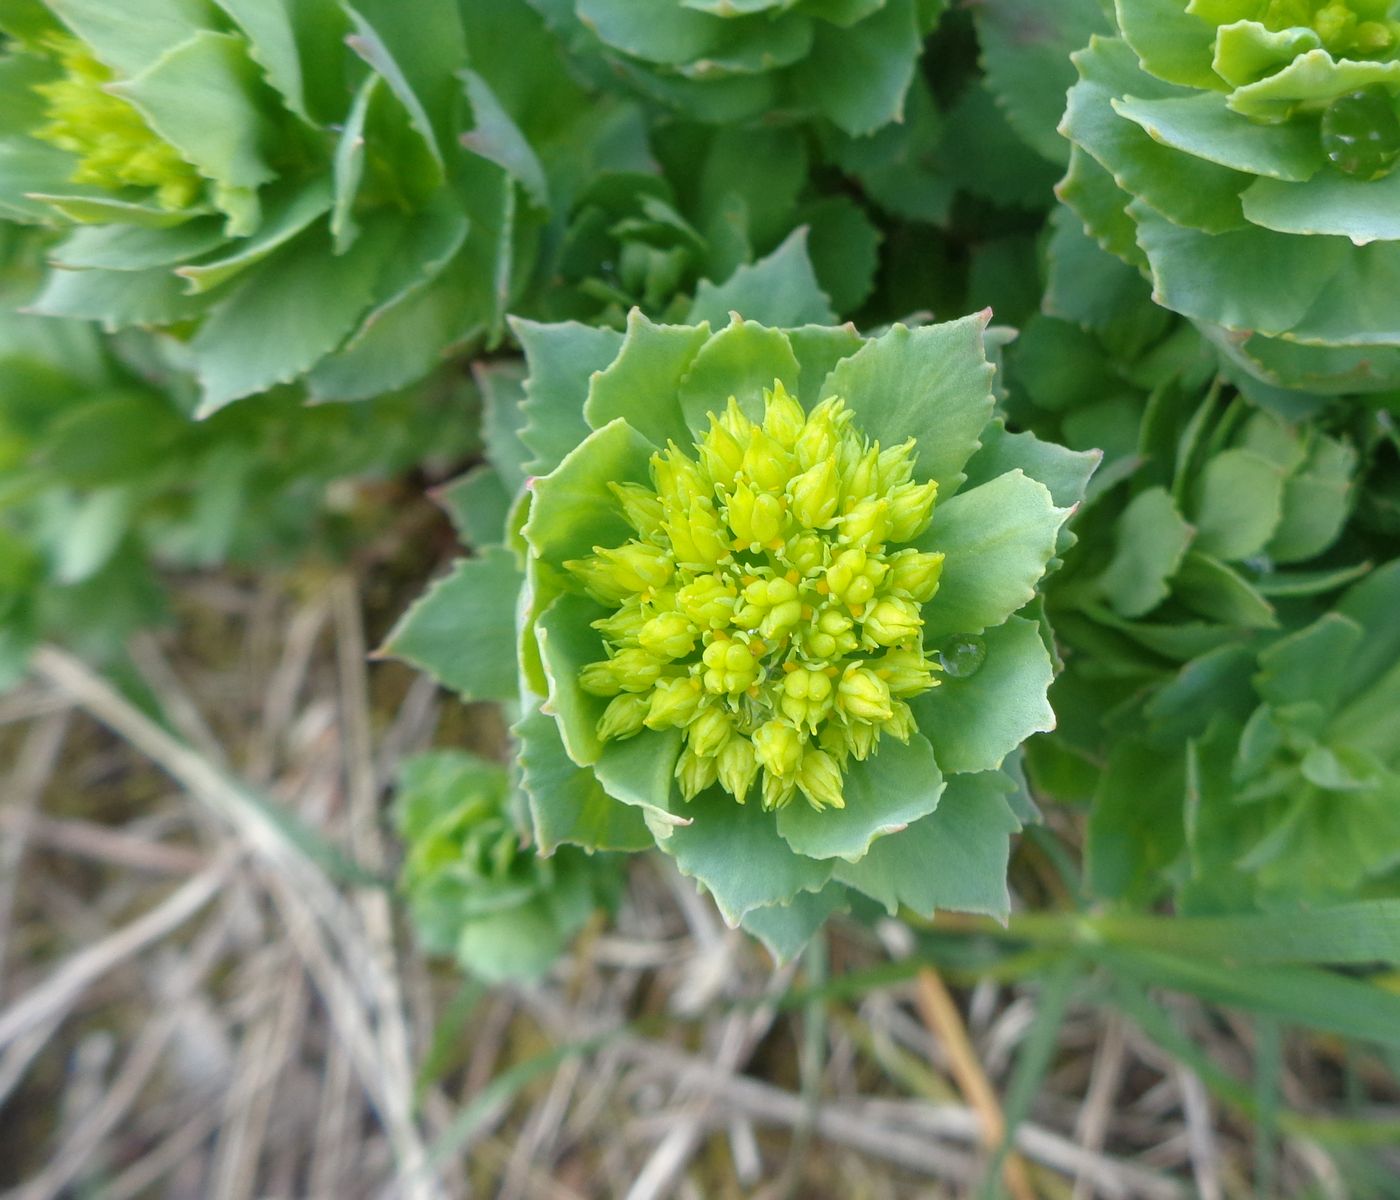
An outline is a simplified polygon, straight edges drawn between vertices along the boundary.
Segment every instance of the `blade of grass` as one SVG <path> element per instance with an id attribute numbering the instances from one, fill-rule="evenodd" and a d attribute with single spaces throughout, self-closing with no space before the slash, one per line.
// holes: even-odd
<path id="1" fill-rule="evenodd" d="M 1254 1094 L 1256 1111 L 1255 1134 L 1255 1190 L 1260 1200 L 1272 1200 L 1277 1190 L 1277 1161 L 1280 1082 L 1282 1066 L 1282 1041 L 1279 1023 L 1272 1018 L 1260 1017 L 1254 1023 L 1255 1033 Z"/>

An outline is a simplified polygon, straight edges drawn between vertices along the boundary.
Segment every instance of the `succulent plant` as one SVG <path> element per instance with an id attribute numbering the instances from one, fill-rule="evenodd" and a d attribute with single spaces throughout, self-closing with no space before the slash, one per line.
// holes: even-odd
<path id="1" fill-rule="evenodd" d="M 420 754 L 403 763 L 395 803 L 396 827 L 407 848 L 400 879 L 420 941 L 430 953 L 453 956 L 467 970 L 488 981 L 532 978 L 546 971 L 590 915 L 615 889 L 614 860 L 567 849 L 545 859 L 535 853 L 519 830 L 512 814 L 512 790 L 507 769 L 464 751 L 442 750 Z"/>
<path id="2" fill-rule="evenodd" d="M 1080 78 L 1070 93 L 1063 129 L 1074 145 L 1068 172 L 1058 191 L 1100 243 L 1144 272 L 1158 302 L 1193 319 L 1232 361 L 1272 385 L 1329 393 L 1388 390 L 1400 379 L 1400 252 L 1394 167 L 1400 152 L 1400 27 L 1387 0 L 1117 0 L 1118 37 L 1097 37 L 1075 56 Z"/>
<path id="3" fill-rule="evenodd" d="M 1033 601 L 1097 455 L 1068 452 L 996 423 L 981 335 L 989 314 L 864 339 L 849 326 L 765 325 L 734 314 L 726 324 L 656 325 L 634 310 L 624 332 L 517 322 L 529 369 L 519 437 L 497 441 L 494 460 L 524 482 L 504 543 L 464 562 L 407 614 L 388 646 L 472 696 L 519 699 L 523 781 L 540 844 L 637 849 L 654 843 L 713 894 L 722 913 L 790 953 L 853 887 L 886 904 L 1005 911 L 1008 835 L 1019 826 L 1015 781 L 999 769 L 1027 735 L 1054 725 L 1046 697 L 1053 657 Z M 717 311 L 746 307 L 737 291 L 701 292 Z M 489 642 L 490 666 L 469 656 Z"/>
<path id="4" fill-rule="evenodd" d="M 52 252 L 55 269 L 31 305 L 39 313 L 98 320 L 108 327 L 161 327 L 187 341 L 190 364 L 202 382 L 204 412 L 281 383 L 304 379 L 321 398 L 360 398 L 414 381 L 456 343 L 499 336 L 518 251 L 528 251 L 531 208 L 543 203 L 542 167 L 489 81 L 501 70 L 497 46 L 533 37 L 552 53 L 533 13 L 511 0 L 487 10 L 436 0 L 406 8 L 383 0 L 349 3 L 227 0 L 133 0 L 116 8 L 99 0 L 4 5 L 0 27 L 10 38 L 0 65 L 0 216 L 71 230 Z"/>
<path id="5" fill-rule="evenodd" d="M 933 27 L 944 5 L 943 0 L 658 0 L 530 0 L 571 48 L 575 61 L 600 77 L 618 76 L 640 94 L 683 111 L 691 119 L 725 124 L 775 112 L 824 117 L 849 134 L 864 135 L 900 118 L 907 89 L 913 80 L 924 36 Z"/>

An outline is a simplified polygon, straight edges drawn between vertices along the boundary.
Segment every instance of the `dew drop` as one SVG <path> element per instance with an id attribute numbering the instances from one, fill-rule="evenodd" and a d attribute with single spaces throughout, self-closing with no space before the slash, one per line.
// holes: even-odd
<path id="1" fill-rule="evenodd" d="M 1364 180 L 1377 179 L 1389 173 L 1400 159 L 1400 122 L 1393 99 L 1385 88 L 1376 86 L 1349 93 L 1335 100 L 1322 112 L 1320 134 L 1322 149 L 1333 166 L 1342 173 Z"/>
<path id="2" fill-rule="evenodd" d="M 940 664 L 946 674 L 954 678 L 967 678 L 975 674 L 982 666 L 986 656 L 987 648 L 984 638 L 972 635 L 957 635 L 945 641 L 938 649 L 937 656 Z"/>

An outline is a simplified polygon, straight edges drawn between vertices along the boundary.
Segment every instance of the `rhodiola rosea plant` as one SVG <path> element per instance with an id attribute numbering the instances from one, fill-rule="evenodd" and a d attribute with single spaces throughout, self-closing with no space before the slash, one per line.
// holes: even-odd
<path id="1" fill-rule="evenodd" d="M 987 315 L 862 338 L 852 327 L 802 323 L 791 307 L 779 327 L 740 317 L 658 326 L 634 311 L 625 331 L 518 322 L 527 365 L 520 431 L 498 432 L 492 455 L 500 476 L 522 482 L 498 544 L 485 544 L 408 612 L 387 645 L 470 697 L 514 701 L 521 784 L 541 850 L 569 843 L 596 850 L 658 847 L 713 895 L 723 914 L 791 954 L 852 888 L 890 907 L 1005 912 L 1007 839 L 1029 812 L 1006 762 L 1028 735 L 1054 726 L 1046 698 L 1054 661 L 1035 591 L 1067 535 L 1062 527 L 1098 458 L 1007 432 L 995 418 L 982 334 Z M 708 297 L 723 314 L 724 292 Z"/>
<path id="2" fill-rule="evenodd" d="M 1227 356 L 1268 383 L 1329 393 L 1390 390 L 1400 379 L 1400 310 L 1395 282 L 1400 266 L 1394 169 L 1400 157 L 1400 29 L 1386 0 L 1117 0 L 1117 36 L 1096 38 L 1075 56 L 1080 78 L 1069 94 L 1063 129 L 1075 147 L 1059 193 L 1101 243 L 1150 277 L 1156 302 L 1192 318 Z"/>

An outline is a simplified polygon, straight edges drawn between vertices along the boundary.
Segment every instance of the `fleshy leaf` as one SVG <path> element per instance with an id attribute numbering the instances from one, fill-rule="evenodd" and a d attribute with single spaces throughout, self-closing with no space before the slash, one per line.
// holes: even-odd
<path id="1" fill-rule="evenodd" d="M 998 771 L 951 777 L 937 810 L 898 834 L 876 841 L 867 855 L 856 863 L 836 863 L 836 878 L 885 905 L 892 915 L 901 904 L 927 917 L 939 909 L 984 913 L 1003 919 L 1010 913 L 1010 896 L 1005 882 L 1011 835 L 1022 827 L 1006 799 L 1014 789 L 1009 779 Z"/>
<path id="2" fill-rule="evenodd" d="M 1114 554 L 1098 581 L 1098 586 L 1116 612 L 1125 617 L 1134 618 L 1146 615 L 1170 595 L 1170 580 L 1179 568 L 1193 537 L 1193 529 L 1178 510 L 1171 496 L 1164 488 L 1154 487 L 1141 492 L 1123 510 L 1115 526 L 1116 545 Z"/>
<path id="3" fill-rule="evenodd" d="M 848 134 L 862 137 L 902 117 L 905 95 L 915 74 L 920 43 L 914 0 L 888 0 L 881 11 L 845 29 L 819 24 L 810 54 L 794 68 L 795 82 L 799 95 Z"/>
<path id="4" fill-rule="evenodd" d="M 979 669 L 964 677 L 942 676 L 939 686 L 912 701 L 919 728 L 932 743 L 937 762 L 946 775 L 996 770 L 1008 754 L 1033 733 L 1053 730 L 1056 719 L 1045 695 L 1053 678 L 1053 664 L 1036 623 L 1015 615 L 1002 624 L 981 634 L 987 654 Z"/>
<path id="5" fill-rule="evenodd" d="M 537 616 L 534 630 L 548 685 L 548 699 L 544 709 L 556 719 L 562 741 L 570 758 L 582 766 L 596 763 L 604 748 L 596 728 L 607 704 L 607 700 L 584 691 L 579 684 L 579 677 L 584 667 L 605 657 L 603 639 L 590 623 L 606 615 L 606 610 L 589 598 L 571 593 L 563 593 L 552 600 Z M 508 652 L 514 645 L 513 638 L 500 644 Z"/>
<path id="6" fill-rule="evenodd" d="M 517 670 L 515 658 L 514 606 L 523 579 L 513 554 L 499 547 L 488 547 L 479 557 L 459 561 L 449 575 L 436 583 L 406 612 L 385 643 L 384 652 L 414 664 L 469 700 L 509 700 L 517 694 Z"/>
<path id="7" fill-rule="evenodd" d="M 806 246 L 807 230 L 798 229 L 788 236 L 778 248 L 758 262 L 739 266 L 723 283 L 717 284 L 705 279 L 699 283 L 687 320 L 691 324 L 706 322 L 718 327 L 727 321 L 731 312 L 736 312 L 743 318 L 779 328 L 808 324 L 827 325 L 836 319 L 829 301 L 820 288 Z"/>
<path id="8" fill-rule="evenodd" d="M 545 474 L 553 470 L 573 448 L 588 435 L 589 429 L 581 413 L 592 373 L 605 369 L 616 357 L 624 337 L 618 331 L 568 322 L 545 325 L 517 317 L 511 319 L 511 328 L 524 351 L 529 369 L 524 407 L 526 421 L 520 437 L 536 457 L 526 467 L 532 474 Z"/>
<path id="9" fill-rule="evenodd" d="M 589 555 L 596 545 L 619 545 L 634 534 L 622 516 L 616 498 L 608 486 L 610 482 L 647 482 L 648 464 L 655 447 L 620 417 L 587 437 L 549 475 L 537 478 L 533 484 L 535 500 L 523 534 L 536 555 L 553 566 L 561 566 L 564 561 Z"/>
<path id="10" fill-rule="evenodd" d="M 931 525 L 917 543 L 921 549 L 935 550 L 946 555 L 938 591 L 924 609 L 926 637 L 935 640 L 950 633 L 973 634 L 999 624 L 1034 598 L 1036 586 L 1056 548 L 1058 532 L 1069 511 L 1055 506 L 1047 488 L 1018 469 L 936 504 Z"/>
<path id="11" fill-rule="evenodd" d="M 675 828 L 659 845 L 674 858 L 682 873 L 698 880 L 711 892 L 725 921 L 734 927 L 752 909 L 788 903 L 800 892 L 819 892 L 831 877 L 833 860 L 813 860 L 796 855 L 777 831 L 774 815 L 755 802 L 737 806 L 730 796 L 713 787 L 697 797 L 684 810 L 692 823 Z"/>
<path id="12" fill-rule="evenodd" d="M 1289 183 L 1260 178 L 1242 194 L 1244 215 L 1253 223 L 1281 233 L 1346 237 L 1359 246 L 1374 241 L 1400 241 L 1400 171 L 1380 179 L 1362 181 L 1329 170 L 1304 183 Z"/>
<path id="13" fill-rule="evenodd" d="M 1177 0 L 1115 0 L 1117 24 L 1124 38 L 1140 59 L 1143 69 L 1162 80 L 1179 85 L 1202 88 L 1219 88 L 1221 84 L 1213 69 L 1213 29 Z"/>
<path id="14" fill-rule="evenodd" d="M 1278 465 L 1247 449 L 1230 449 L 1212 457 L 1206 464 L 1197 483 L 1194 513 L 1197 530 L 1195 545 L 1201 551 L 1227 561 L 1242 560 L 1262 550 L 1277 529 L 1282 515 L 1284 476 Z"/>
<path id="15" fill-rule="evenodd" d="M 129 77 L 138 74 L 165 53 L 195 35 L 217 24 L 216 13 L 205 0 L 123 0 L 119 5 L 103 0 L 47 0 L 48 5 L 93 51 L 100 60 L 119 73 Z"/>
<path id="16" fill-rule="evenodd" d="M 681 736 L 678 730 L 655 731 L 644 730 L 632 738 L 619 742 L 607 742 L 593 768 L 602 786 L 616 802 L 639 809 L 659 836 L 669 836 L 669 831 L 690 821 L 674 782 L 674 769 L 681 747 Z"/>
<path id="17" fill-rule="evenodd" d="M 629 313 L 627 333 L 615 360 L 591 378 L 583 417 L 594 430 L 620 418 L 659 448 L 671 441 L 687 446 L 690 439 L 678 405 L 672 400 L 710 334 L 709 325 L 689 326 L 658 325 L 651 322 L 638 308 Z"/>
<path id="18" fill-rule="evenodd" d="M 708 413 L 721 413 L 729 397 L 734 396 L 751 418 L 761 420 L 763 411 L 762 393 L 779 379 L 790 392 L 798 391 L 799 365 L 783 332 L 750 321 L 736 320 L 706 341 L 692 361 L 678 391 L 681 410 L 692 434 L 699 435 L 706 427 Z"/>
<path id="19" fill-rule="evenodd" d="M 519 758 L 539 852 L 549 854 L 562 844 L 575 844 L 591 850 L 643 850 L 651 847 L 654 840 L 637 809 L 620 803 L 606 793 L 593 772 L 579 766 L 568 757 L 554 720 L 533 708 L 512 730 L 519 743 Z"/>
<path id="20" fill-rule="evenodd" d="M 858 860 L 885 834 L 900 834 L 907 826 L 934 811 L 943 791 L 943 780 L 929 742 L 917 732 L 905 744 L 886 737 L 867 761 L 849 763 L 844 781 L 845 808 L 816 811 L 799 796 L 777 813 L 777 830 L 797 854 L 812 858 Z"/>
<path id="21" fill-rule="evenodd" d="M 741 924 L 745 930 L 759 938 L 780 963 L 793 960 L 833 913 L 847 910 L 848 900 L 845 888 L 832 882 L 817 893 L 801 892 L 787 904 L 754 909 L 744 915 Z"/>
<path id="22" fill-rule="evenodd" d="M 993 371 L 984 354 L 983 335 L 990 313 L 980 313 L 948 323 L 912 329 L 899 324 L 837 363 L 821 389 L 821 397 L 841 395 L 854 413 L 865 435 L 886 445 L 898 445 L 912 435 L 918 442 L 915 476 L 938 481 L 940 503 L 946 503 L 964 482 L 963 468 L 980 444 L 979 437 L 991 416 L 993 399 L 990 388 Z"/>
<path id="23" fill-rule="evenodd" d="M 1306 181 L 1325 166 L 1316 130 L 1304 122 L 1262 126 L 1229 110 L 1225 97 L 1213 91 L 1158 99 L 1141 99 L 1131 94 L 1111 101 L 1114 111 L 1139 125 L 1153 140 L 1192 156 L 1235 170 L 1279 180 Z"/>
<path id="24" fill-rule="evenodd" d="M 1285 707 L 1298 702 L 1317 703 L 1328 714 L 1343 700 L 1347 666 L 1364 641 L 1364 631 L 1360 625 L 1346 616 L 1332 611 L 1305 628 L 1279 639 L 1259 655 L 1259 673 L 1253 678 L 1260 697 L 1276 707 Z M 1325 663 L 1327 670 L 1318 670 Z"/>

